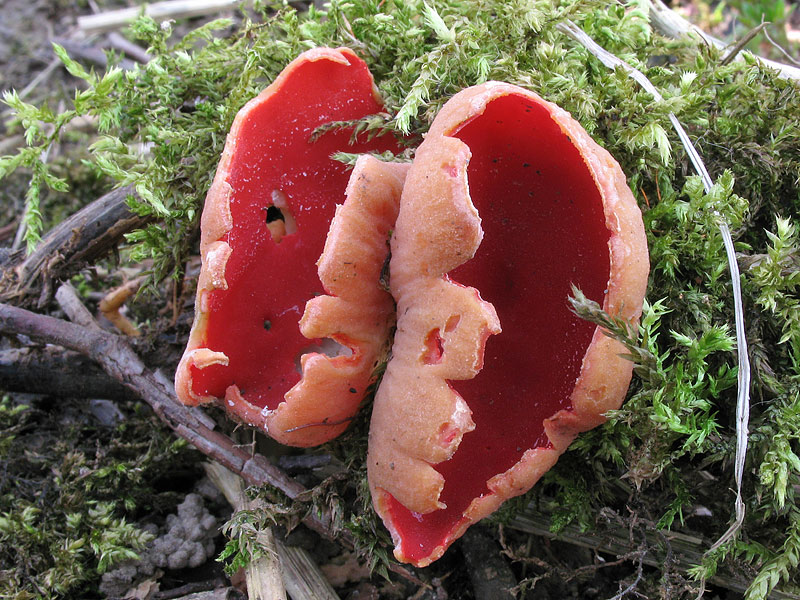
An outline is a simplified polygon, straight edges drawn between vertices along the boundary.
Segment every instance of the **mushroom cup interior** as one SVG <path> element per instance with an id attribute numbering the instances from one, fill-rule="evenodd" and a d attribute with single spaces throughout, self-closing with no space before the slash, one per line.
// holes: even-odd
<path id="1" fill-rule="evenodd" d="M 483 368 L 474 379 L 448 383 L 465 399 L 472 412 L 475 430 L 465 434 L 452 459 L 433 466 L 444 476 L 445 484 L 440 499 L 448 507 L 426 514 L 413 513 L 393 498 L 389 498 L 389 514 L 402 542 L 404 556 L 413 563 L 422 559 L 447 540 L 467 520 L 463 515 L 473 499 L 489 494 L 486 481 L 512 467 L 528 449 L 550 447 L 543 423 L 557 412 L 571 409 L 570 398 L 596 327 L 572 314 L 567 303 L 573 284 L 602 305 L 608 283 L 610 266 L 609 239 L 601 193 L 580 152 L 545 107 L 521 95 L 510 94 L 493 99 L 482 112 L 447 134 L 463 141 L 472 152 L 467 171 L 470 198 L 481 216 L 484 238 L 474 257 L 447 274 L 453 282 L 478 289 L 482 298 L 495 306 L 503 332 L 487 339 Z M 437 359 L 436 332 L 430 332 L 430 360 Z"/>
<path id="2" fill-rule="evenodd" d="M 338 339 L 306 339 L 297 327 L 308 300 L 325 293 L 317 272 L 317 265 L 337 204 L 342 202 L 350 173 L 347 166 L 329 157 L 343 148 L 353 152 L 397 150 L 397 142 L 386 136 L 350 144 L 351 130 L 330 131 L 312 142 L 310 138 L 316 127 L 331 121 L 353 119 L 381 111 L 366 66 L 353 57 L 348 61 L 319 60 L 300 62 L 269 100 L 249 111 L 239 129 L 227 180 L 231 187 L 230 212 L 234 226 L 222 239 L 233 249 L 225 269 L 227 288 L 210 291 L 207 306 L 213 318 L 209 319 L 204 344 L 228 357 L 228 364 L 192 368 L 193 390 L 197 396 L 223 398 L 233 384 L 247 403 L 267 411 L 275 409 L 301 377 L 301 356 L 312 351 L 337 356 L 345 363 L 354 352 L 344 335 Z"/>

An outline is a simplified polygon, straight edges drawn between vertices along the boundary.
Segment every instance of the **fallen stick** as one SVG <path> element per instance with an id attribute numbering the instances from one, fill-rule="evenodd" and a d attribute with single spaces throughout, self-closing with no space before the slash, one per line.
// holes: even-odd
<path id="1" fill-rule="evenodd" d="M 208 15 L 227 8 L 232 8 L 241 4 L 241 0 L 168 0 L 138 7 L 116 10 L 90 15 L 78 17 L 78 26 L 86 35 L 91 34 L 116 30 L 130 23 L 143 13 L 157 21 Z"/>
<path id="2" fill-rule="evenodd" d="M 253 556 L 245 569 L 245 573 L 248 597 L 263 600 L 286 600 L 286 590 L 284 584 L 285 575 L 282 571 L 276 543 L 271 527 L 267 527 L 257 532 L 257 541 L 259 548 L 260 556 Z M 234 512 L 263 509 L 263 504 L 257 500 L 249 500 L 246 495 L 242 479 L 215 462 L 204 464 L 205 472 L 211 481 L 223 494 L 228 502 L 233 507 Z"/>
<path id="3" fill-rule="evenodd" d="M 318 600 L 340 600 L 338 596 L 308 552 L 303 548 L 284 545 L 280 540 L 276 539 L 278 554 L 284 572 L 286 588 L 292 599 L 304 598 Z"/>
<path id="4" fill-rule="evenodd" d="M 47 347 L 42 349 L 30 348 L 11 349 L 0 351 L 0 389 L 9 392 L 32 393 L 63 398 L 67 397 L 118 400 L 130 400 L 138 398 L 133 392 L 110 377 L 85 356 L 77 353 L 56 348 Z"/>
<path id="5" fill-rule="evenodd" d="M 37 342 L 55 344 L 80 353 L 99 363 L 104 370 L 147 402 L 161 419 L 181 436 L 193 443 L 204 453 L 241 476 L 251 485 L 271 484 L 291 498 L 296 498 L 305 491 L 305 487 L 291 479 L 260 455 L 252 455 L 234 443 L 228 436 L 212 430 L 213 425 L 202 412 L 179 404 L 172 394 L 144 364 L 123 339 L 98 329 L 92 329 L 5 304 L 0 304 L 0 331 L 9 334 L 25 335 Z M 321 519 L 313 518 L 307 524 L 327 537 L 331 537 L 328 527 Z"/>
<path id="6" fill-rule="evenodd" d="M 340 600 L 338 595 L 306 550 L 302 548 L 287 546 L 274 536 L 271 527 L 258 532 L 262 556 L 252 561 L 245 570 L 249 597 L 265 600 L 284 599 L 287 591 L 293 600 L 304 598 L 319 600 Z M 262 503 L 257 500 L 251 501 L 247 499 L 241 479 L 217 463 L 206 463 L 204 467 L 207 475 L 214 485 L 221 490 L 235 511 L 246 510 L 265 510 Z"/>
<path id="7" fill-rule="evenodd" d="M 248 485 L 272 485 L 291 499 L 297 499 L 306 491 L 305 487 L 291 478 L 262 455 L 250 453 L 227 436 L 214 430 L 214 422 L 200 410 L 179 404 L 172 389 L 164 385 L 154 372 L 148 369 L 124 339 L 94 327 L 85 327 L 9 305 L 0 303 L 0 333 L 24 335 L 37 342 L 55 344 L 81 353 L 100 365 L 106 372 L 148 403 L 159 418 L 178 435 L 189 442 L 201 452 L 243 478 Z M 303 523 L 327 539 L 336 540 L 351 549 L 356 545 L 350 531 L 333 531 L 329 512 L 304 516 Z M 426 585 L 404 567 L 395 563 L 389 563 L 389 570 L 420 586 Z M 69 288 L 64 288 L 66 294 L 71 294 Z"/>
<path id="8" fill-rule="evenodd" d="M 151 219 L 133 214 L 126 204 L 126 198 L 135 193 L 132 187 L 123 187 L 106 194 L 68 218 L 48 232 L 31 255 L 26 256 L 23 250 L 11 255 L 3 265 L 0 275 L 0 300 L 5 301 L 13 300 L 16 304 L 30 303 L 30 296 L 38 295 L 38 306 L 43 308 L 52 297 L 54 280 L 67 278 L 76 273 L 87 264 L 91 264 L 116 249 L 125 234 L 147 223 Z"/>

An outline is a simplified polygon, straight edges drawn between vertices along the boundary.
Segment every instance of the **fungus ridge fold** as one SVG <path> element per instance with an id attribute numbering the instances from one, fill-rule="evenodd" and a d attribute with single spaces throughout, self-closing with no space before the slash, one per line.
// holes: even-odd
<path id="1" fill-rule="evenodd" d="M 618 166 L 565 111 L 516 86 L 494 82 L 460 92 L 444 106 L 418 152 L 406 182 L 392 245 L 391 288 L 398 305 L 398 322 L 392 357 L 374 403 L 368 465 L 374 505 L 394 537 L 398 559 L 423 566 L 435 560 L 473 522 L 493 512 L 503 500 L 529 490 L 579 432 L 600 423 L 606 410 L 620 406 L 630 379 L 632 365 L 617 356 L 623 349 L 569 311 L 567 301 L 573 283 L 612 313 L 636 320 L 641 309 L 648 267 L 641 216 Z M 408 423 L 406 433 L 389 432 L 392 422 Z M 454 329 L 443 334 L 451 318 L 459 317 Z M 436 341 L 435 361 L 431 360 L 431 338 Z"/>
<path id="2" fill-rule="evenodd" d="M 319 48 L 305 52 L 287 66 L 275 81 L 240 111 L 233 124 L 203 211 L 201 249 L 203 265 L 198 283 L 195 318 L 187 349 L 176 373 L 176 390 L 181 401 L 190 404 L 220 400 L 229 413 L 249 424 L 257 426 L 282 443 L 300 446 L 316 445 L 337 436 L 346 426 L 366 388 L 362 371 L 371 371 L 375 336 L 364 339 L 341 328 L 333 332 L 354 359 L 321 361 L 307 348 L 321 346 L 324 339 L 304 337 L 299 325 L 307 301 L 328 291 L 318 275 L 316 262 L 321 255 L 336 208 L 344 199 L 349 177 L 346 166 L 329 158 L 336 151 L 370 152 L 399 151 L 396 141 L 384 136 L 351 144 L 349 131 L 330 131 L 313 142 L 309 141 L 315 129 L 326 122 L 355 119 L 381 111 L 382 107 L 366 64 L 349 49 Z M 345 402 L 339 393 L 332 397 L 304 398 L 304 388 L 319 393 L 321 384 L 299 388 L 305 364 L 316 376 L 327 379 L 339 369 L 350 370 Z M 398 197 L 402 183 L 395 182 L 389 194 Z M 381 329 L 385 324 L 376 317 L 371 326 Z M 297 412 L 289 406 L 297 402 Z"/>

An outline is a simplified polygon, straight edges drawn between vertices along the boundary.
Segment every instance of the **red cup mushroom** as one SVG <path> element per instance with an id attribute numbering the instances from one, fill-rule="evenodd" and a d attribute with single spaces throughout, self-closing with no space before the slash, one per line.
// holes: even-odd
<path id="1" fill-rule="evenodd" d="M 377 357 L 393 323 L 392 300 L 377 284 L 387 251 L 386 241 L 402 186 L 404 168 L 384 165 L 375 160 L 360 162 L 349 190 L 353 206 L 337 213 L 336 242 L 324 246 L 337 206 L 344 200 L 350 174 L 345 165 L 330 158 L 336 151 L 364 152 L 399 151 L 396 141 L 386 136 L 350 143 L 351 131 L 330 131 L 311 142 L 313 131 L 327 122 L 357 119 L 381 111 L 382 105 L 365 63 L 349 49 L 318 48 L 302 53 L 257 97 L 248 103 L 236 116 L 205 205 L 201 223 L 202 268 L 198 283 L 194 322 L 187 348 L 176 373 L 177 397 L 190 406 L 219 399 L 230 414 L 265 431 L 283 444 L 308 447 L 328 441 L 343 431 L 363 399 Z M 341 316 L 354 313 L 348 303 L 354 292 L 362 295 L 361 322 Z M 342 263 L 360 243 L 373 245 L 350 266 Z M 372 230 L 362 228 L 364 215 L 371 215 L 375 224 Z M 333 320 L 323 312 L 327 306 L 337 314 Z M 363 184 L 363 177 L 374 183 L 368 190 Z M 324 249 L 318 273 L 316 263 Z"/>
<path id="2" fill-rule="evenodd" d="M 491 82 L 459 92 L 440 110 L 407 175 L 391 245 L 390 286 L 397 305 L 397 327 L 390 361 L 375 399 L 369 438 L 368 471 L 374 506 L 394 538 L 396 558 L 422 567 L 434 561 L 473 523 L 495 511 L 504 500 L 528 491 L 578 434 L 603 422 L 605 412 L 620 407 L 630 382 L 633 364 L 621 357 L 624 347 L 569 311 L 568 299 L 573 283 L 609 313 L 635 323 L 640 315 L 650 265 L 641 215 L 619 166 L 566 111 L 515 85 Z"/>

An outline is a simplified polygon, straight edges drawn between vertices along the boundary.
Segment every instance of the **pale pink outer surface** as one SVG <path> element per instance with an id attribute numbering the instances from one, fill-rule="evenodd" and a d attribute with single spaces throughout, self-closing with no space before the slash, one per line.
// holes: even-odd
<path id="1" fill-rule="evenodd" d="M 564 110 L 519 87 L 493 81 L 458 92 L 441 110 L 417 153 L 403 191 L 401 208 L 392 241 L 391 290 L 397 304 L 398 323 L 391 358 L 374 402 L 369 442 L 368 471 L 374 506 L 394 538 L 396 559 L 408 562 L 388 508 L 389 494 L 411 511 L 424 514 L 440 508 L 439 496 L 444 485 L 443 477 L 430 465 L 448 460 L 457 450 L 463 435 L 475 428 L 468 407 L 446 381 L 472 378 L 482 369 L 484 345 L 489 335 L 501 333 L 494 307 L 480 298 L 479 291 L 449 282 L 444 275 L 473 257 L 483 238 L 479 216 L 470 199 L 466 169 L 471 153 L 467 145 L 451 135 L 463 124 L 482 113 L 492 100 L 514 93 L 543 106 L 579 150 L 603 198 L 606 227 L 609 232 L 610 274 L 603 310 L 636 324 L 640 316 L 650 265 L 641 214 L 618 163 Z M 620 356 L 626 349 L 597 328 L 587 349 L 570 399 L 572 410 L 561 410 L 543 423 L 552 447 L 528 449 L 513 467 L 487 481 L 490 493 L 471 502 L 458 525 L 428 557 L 414 563 L 422 567 L 436 560 L 473 523 L 493 513 L 504 500 L 526 492 L 549 470 L 577 435 L 604 422 L 606 411 L 619 408 L 626 394 L 634 365 Z M 424 337 L 436 327 L 442 332 L 444 353 L 440 364 L 423 364 Z M 458 310 L 462 317 L 454 329 L 448 330 L 446 320 Z"/>
<path id="2" fill-rule="evenodd" d="M 192 388 L 191 367 L 202 368 L 216 364 L 228 365 L 228 356 L 205 347 L 205 333 L 210 315 L 207 303 L 208 294 L 215 289 L 228 289 L 224 271 L 232 248 L 222 239 L 233 227 L 230 205 L 233 190 L 228 182 L 232 160 L 242 125 L 249 112 L 280 91 L 284 81 L 303 63 L 325 60 L 345 64 L 361 60 L 348 48 L 316 48 L 303 53 L 281 72 L 272 84 L 242 108 L 231 127 L 215 177 L 207 195 L 201 221 L 201 251 L 202 266 L 197 285 L 195 316 L 186 349 L 176 372 L 175 387 L 178 398 L 185 404 L 192 405 L 220 400 L 227 411 L 248 424 L 259 427 L 283 445 L 314 446 L 330 440 L 342 432 L 358 409 L 362 397 L 349 392 L 353 382 L 363 380 L 365 388 L 382 353 L 394 322 L 393 299 L 378 283 L 387 253 L 386 241 L 396 218 L 401 190 L 408 166 L 364 157 L 359 160 L 349 181 L 344 204 L 337 207 L 323 253 L 317 264 L 321 283 L 330 294 L 309 300 L 300 323 L 301 333 L 309 339 L 327 337 L 346 339 L 355 350 L 351 356 L 330 357 L 316 353 L 304 354 L 301 360 L 303 376 L 286 394 L 275 410 L 266 410 L 248 403 L 234 384 L 228 388 L 224 399 L 197 395 Z M 380 104 L 377 89 L 373 87 L 373 95 Z M 346 263 L 358 262 L 357 270 Z"/>

